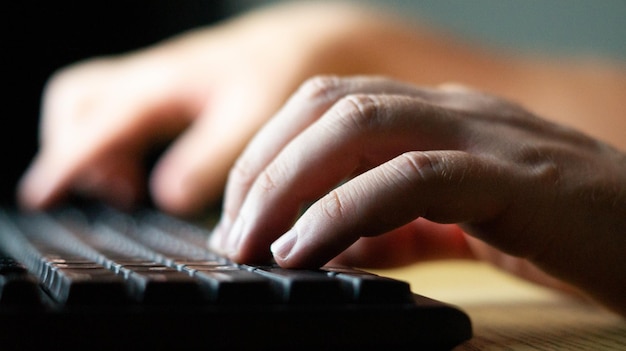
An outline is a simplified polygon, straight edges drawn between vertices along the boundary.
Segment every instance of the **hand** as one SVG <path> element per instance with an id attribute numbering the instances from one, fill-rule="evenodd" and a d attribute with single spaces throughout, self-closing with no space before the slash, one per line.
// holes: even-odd
<path id="1" fill-rule="evenodd" d="M 197 29 L 148 48 L 122 56 L 92 59 L 63 69 L 50 80 L 44 95 L 39 152 L 19 186 L 17 199 L 25 209 L 43 209 L 56 204 L 72 193 L 104 200 L 119 207 L 130 208 L 149 193 L 157 206 L 175 215 L 195 215 L 221 197 L 228 170 L 251 137 L 278 109 L 303 80 L 316 74 L 383 74 L 431 86 L 453 79 L 505 96 L 513 96 L 542 114 L 586 131 L 625 148 L 619 122 L 625 101 L 617 91 L 623 91 L 626 76 L 616 67 L 569 65 L 563 70 L 563 61 L 550 65 L 548 61 L 496 55 L 464 44 L 397 16 L 385 16 L 380 10 L 333 2 L 290 2 L 248 13 L 215 26 Z M 169 145 L 152 170 L 144 161 L 156 145 Z"/>
<path id="2" fill-rule="evenodd" d="M 50 80 L 44 95 L 41 128 L 41 149 L 19 187 L 19 201 L 27 209 L 51 207 L 72 192 L 104 200 L 120 207 L 129 208 L 145 195 L 147 170 L 144 160 L 155 144 L 173 143 L 158 161 L 151 176 L 150 187 L 154 200 L 162 209 L 178 215 L 192 215 L 221 197 L 228 170 L 249 139 L 306 77 L 321 71 L 342 71 L 341 64 L 327 58 L 327 49 L 335 36 L 343 36 L 356 22 L 357 13 L 335 6 L 326 8 L 302 5 L 275 7 L 245 15 L 218 25 L 182 34 L 163 43 L 125 55 L 92 59 L 63 69 Z M 321 16 L 327 20 L 326 26 L 320 30 L 318 20 Z"/>
<path id="3" fill-rule="evenodd" d="M 485 259 L 522 276 L 554 286 L 570 284 L 624 314 L 626 310 L 623 298 L 626 287 L 624 248 L 626 244 L 626 156 L 610 146 L 575 131 L 540 119 L 515 104 L 466 88 L 447 86 L 436 89 L 422 88 L 378 78 L 359 77 L 348 79 L 324 77 L 308 81 L 250 143 L 229 175 L 222 218 L 209 243 L 239 262 L 265 261 L 272 256 L 283 267 L 318 267 L 330 261 L 362 266 L 388 266 L 426 259 L 453 257 Z"/>

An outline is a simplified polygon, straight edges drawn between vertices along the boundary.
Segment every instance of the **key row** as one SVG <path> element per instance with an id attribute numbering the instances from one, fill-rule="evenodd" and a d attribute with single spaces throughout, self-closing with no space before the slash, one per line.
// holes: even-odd
<path id="1" fill-rule="evenodd" d="M 131 303 L 150 304 L 197 304 L 202 303 L 227 304 L 280 303 L 298 304 L 307 303 L 403 303 L 412 299 L 409 285 L 405 282 L 347 268 L 325 267 L 319 270 L 287 270 L 274 265 L 256 266 L 236 264 L 204 247 L 208 233 L 202 229 L 162 215 L 147 213 L 136 218 L 116 212 L 108 211 L 94 218 L 82 213 L 64 212 L 53 215 L 45 213 L 25 215 L 0 213 L 0 241 L 4 251 L 16 257 L 12 264 L 26 267 L 19 274 L 8 268 L 0 272 L 0 297 L 7 296 L 21 280 L 30 282 L 20 284 L 31 286 L 35 280 L 53 300 L 65 305 Z"/>

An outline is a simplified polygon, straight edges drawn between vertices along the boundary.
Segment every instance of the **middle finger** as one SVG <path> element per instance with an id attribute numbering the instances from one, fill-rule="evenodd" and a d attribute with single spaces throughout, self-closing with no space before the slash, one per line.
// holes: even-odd
<path id="1" fill-rule="evenodd" d="M 225 252 L 240 261 L 258 261 L 267 258 L 269 244 L 287 229 L 293 222 L 304 203 L 316 199 L 357 171 L 362 171 L 387 161 L 408 150 L 459 149 L 458 141 L 452 119 L 460 120 L 457 113 L 426 103 L 419 99 L 390 95 L 350 95 L 333 106 L 322 118 L 291 141 L 259 174 L 247 193 L 236 220 L 222 246 Z M 382 106 L 394 106 L 393 110 Z"/>
<path id="2" fill-rule="evenodd" d="M 440 102 L 446 95 L 434 89 L 417 88 L 411 85 L 396 82 L 380 77 L 353 77 L 349 78 L 327 77 L 322 76 L 308 80 L 291 98 L 273 119 L 269 121 L 251 142 L 239 158 L 230 172 L 226 188 L 222 216 L 211 237 L 211 246 L 221 251 L 226 244 L 227 233 L 231 230 L 234 219 L 238 214 L 248 192 L 259 175 L 288 143 L 315 121 L 319 119 L 328 109 L 349 93 L 353 94 L 358 93 L 362 94 L 379 93 L 413 96 L 429 101 Z"/>

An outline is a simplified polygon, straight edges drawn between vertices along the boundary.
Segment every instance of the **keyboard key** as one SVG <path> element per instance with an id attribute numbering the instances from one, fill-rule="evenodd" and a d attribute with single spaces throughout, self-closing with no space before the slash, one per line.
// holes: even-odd
<path id="1" fill-rule="evenodd" d="M 345 283 L 344 286 L 352 301 L 363 303 L 405 303 L 411 301 L 412 295 L 409 284 L 405 282 L 389 278 L 383 277 L 367 272 L 349 268 L 335 267 L 325 267 L 321 268 L 330 276 L 335 277 Z"/>
<path id="2" fill-rule="evenodd" d="M 39 306 L 41 302 L 38 281 L 30 274 L 25 266 L 13 258 L 4 254 L 0 253 L 0 306 Z"/>
<path id="3" fill-rule="evenodd" d="M 0 252 L 0 275 L 15 274 L 26 274 L 28 271 L 26 267 L 12 257 L 6 255 Z"/>
<path id="4" fill-rule="evenodd" d="M 139 302 L 154 304 L 158 303 L 179 304 L 188 304 L 199 303 L 206 300 L 205 296 L 198 281 L 187 274 L 169 267 L 154 263 L 151 265 L 123 265 L 120 271 L 129 284 L 132 296 Z"/>
<path id="5" fill-rule="evenodd" d="M 128 301 L 127 289 L 123 279 L 111 271 L 101 266 L 77 267 L 79 266 L 67 267 L 57 267 L 51 264 L 50 276 L 45 286 L 47 290 L 57 302 L 63 303 L 69 305 L 119 304 Z"/>
<path id="6" fill-rule="evenodd" d="M 339 281 L 328 276 L 323 272 L 319 271 L 297 270 L 289 270 L 272 266 L 243 266 L 247 269 L 271 280 L 275 289 L 277 296 L 283 301 L 289 303 L 337 303 L 345 301 L 341 285 Z"/>
<path id="7" fill-rule="evenodd" d="M 185 266 L 184 269 L 189 271 L 194 276 L 201 280 L 209 289 L 212 301 L 221 304 L 228 304 L 239 303 L 243 304 L 260 303 L 268 303 L 278 301 L 273 295 L 271 281 L 249 271 L 239 269 L 235 266 L 229 266 Z"/>

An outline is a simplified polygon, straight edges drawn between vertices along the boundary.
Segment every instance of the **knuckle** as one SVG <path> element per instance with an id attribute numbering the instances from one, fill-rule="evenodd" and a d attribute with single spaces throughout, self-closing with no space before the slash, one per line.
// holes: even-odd
<path id="1" fill-rule="evenodd" d="M 283 183 L 280 179 L 285 179 L 286 170 L 282 167 L 280 163 L 274 162 L 261 172 L 257 178 L 255 182 L 255 186 L 258 186 L 262 191 L 266 193 L 270 192 L 279 187 Z"/>
<path id="2" fill-rule="evenodd" d="M 59 69 L 52 74 L 46 83 L 45 92 L 52 94 L 60 94 L 67 97 L 86 96 L 93 94 L 93 90 L 99 86 L 106 85 L 103 83 L 112 78 L 114 71 L 115 63 L 113 59 L 103 57 L 90 59 L 86 61 L 65 67 Z"/>
<path id="3" fill-rule="evenodd" d="M 260 173 L 260 174 L 255 183 L 256 186 L 264 192 L 267 193 L 267 192 L 271 192 L 272 190 L 277 188 L 277 184 L 272 174 L 266 170 L 265 170 Z"/>
<path id="4" fill-rule="evenodd" d="M 278 187 L 278 185 L 272 173 L 266 170 L 263 170 L 256 179 L 254 183 L 254 187 L 261 191 L 261 192 L 266 193 L 270 192 Z"/>
<path id="5" fill-rule="evenodd" d="M 375 129 L 382 123 L 381 118 L 381 104 L 380 100 L 373 96 L 369 95 L 348 95 L 340 100 L 335 107 L 336 114 L 340 119 L 342 123 L 350 125 L 359 129 Z"/>
<path id="6" fill-rule="evenodd" d="M 71 71 L 64 69 L 64 70 L 54 73 L 47 82 L 44 91 L 44 97 L 46 100 L 55 99 L 72 100 L 75 96 L 81 92 L 79 85 Z"/>
<path id="7" fill-rule="evenodd" d="M 345 194 L 337 189 L 334 189 L 325 196 L 321 198 L 319 203 L 320 209 L 324 215 L 328 218 L 333 219 L 343 219 L 347 217 L 348 212 L 348 208 L 347 206 L 349 202 Z"/>
<path id="8" fill-rule="evenodd" d="M 466 158 L 467 155 L 457 153 L 451 153 L 443 151 L 434 153 L 430 152 L 425 152 L 413 151 L 402 154 L 393 160 L 393 165 L 396 171 L 402 176 L 410 181 L 418 181 L 423 184 L 429 183 L 450 186 L 455 186 L 462 182 L 467 174 L 478 170 L 472 169 L 471 163 L 461 161 L 461 159 Z M 464 170 L 461 172 L 457 171 L 460 169 Z M 463 162 L 462 166 L 459 162 Z"/>
<path id="9" fill-rule="evenodd" d="M 251 186 L 254 180 L 255 176 L 254 167 L 252 167 L 251 162 L 245 157 L 239 157 L 235 162 L 229 172 L 229 182 L 235 184 L 239 187 L 247 189 Z"/>
<path id="10" fill-rule="evenodd" d="M 439 161 L 428 156 L 428 154 L 423 152 L 407 152 L 394 159 L 394 168 L 403 176 L 410 179 L 416 176 L 422 181 L 427 181 L 441 173 L 441 166 Z"/>
<path id="11" fill-rule="evenodd" d="M 337 76 L 327 75 L 319 75 L 308 79 L 302 84 L 299 91 L 299 95 L 307 100 L 335 101 L 340 96 L 345 84 L 343 80 Z"/>
<path id="12" fill-rule="evenodd" d="M 53 74 L 46 83 L 43 93 L 43 100 L 45 112 L 56 117 L 53 118 L 70 118 L 67 116 L 74 116 L 87 115 L 93 110 L 99 108 L 95 102 L 100 98 L 98 90 L 102 82 L 98 80 L 94 80 L 90 75 L 91 69 L 90 63 L 85 63 L 80 65 L 63 68 Z"/>

